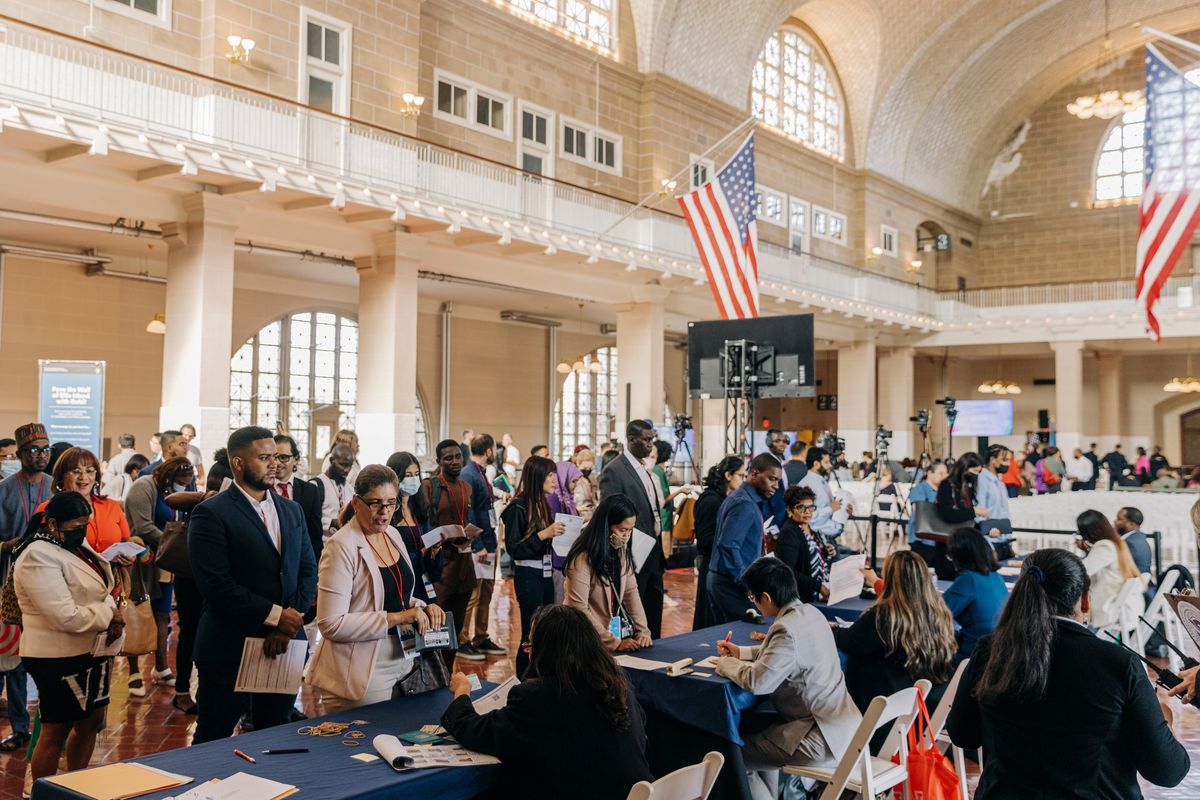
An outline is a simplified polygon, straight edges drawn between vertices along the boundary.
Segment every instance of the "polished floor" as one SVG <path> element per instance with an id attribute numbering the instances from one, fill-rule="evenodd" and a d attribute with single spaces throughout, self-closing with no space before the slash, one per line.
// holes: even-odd
<path id="1" fill-rule="evenodd" d="M 93 763 L 104 763 L 188 745 L 196 718 L 176 711 L 171 705 L 174 689 L 150 687 L 145 698 L 130 698 L 127 691 L 128 675 L 123 658 L 115 668 L 106 729 L 99 736 Z M 510 648 L 508 657 L 490 657 L 486 662 L 458 662 L 459 668 L 492 681 L 502 680 L 512 674 L 519 621 L 510 583 L 505 582 L 505 591 L 496 593 L 491 626 L 492 638 Z M 1176 705 L 1174 731 L 1192 755 L 1194 769 L 1180 787 L 1168 789 L 1146 785 L 1144 791 L 1147 800 L 1192 800 L 1200 797 L 1200 710 Z M 666 576 L 668 603 L 664 615 L 664 635 L 672 635 L 690 630 L 693 610 L 694 579 L 685 572 L 672 572 Z M 26 762 L 23 753 L 0 754 L 0 800 L 20 800 Z M 304 711 L 312 717 L 323 713 L 319 696 L 306 688 L 302 696 Z M 0 721 L 0 729 L 7 733 L 6 721 Z M 175 638 L 171 636 L 172 663 Z M 149 676 L 150 666 L 146 664 L 144 672 Z"/>

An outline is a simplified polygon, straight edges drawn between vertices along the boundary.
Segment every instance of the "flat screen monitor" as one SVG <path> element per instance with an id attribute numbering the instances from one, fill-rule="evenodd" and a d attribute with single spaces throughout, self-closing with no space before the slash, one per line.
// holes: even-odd
<path id="1" fill-rule="evenodd" d="M 989 436 L 1002 436 L 1011 435 L 1013 431 L 1013 401 L 1009 398 L 995 400 L 961 400 L 956 403 L 957 416 L 952 431 L 953 435 L 982 437 Z"/>
<path id="2" fill-rule="evenodd" d="M 773 348 L 774 362 L 772 372 L 774 383 L 759 386 L 758 397 L 814 397 L 816 393 L 816 377 L 814 371 L 814 325 L 812 313 L 750 319 L 690 322 L 688 332 L 688 385 L 690 396 L 701 399 L 725 397 L 721 364 L 726 342 L 746 340 L 760 347 Z"/>

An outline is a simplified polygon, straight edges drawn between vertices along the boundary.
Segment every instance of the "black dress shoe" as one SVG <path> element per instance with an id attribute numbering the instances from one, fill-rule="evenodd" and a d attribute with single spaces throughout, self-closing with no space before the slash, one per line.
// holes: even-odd
<path id="1" fill-rule="evenodd" d="M 14 732 L 0 741 L 0 751 L 5 752 L 12 752 L 27 746 L 30 739 L 30 733 Z"/>

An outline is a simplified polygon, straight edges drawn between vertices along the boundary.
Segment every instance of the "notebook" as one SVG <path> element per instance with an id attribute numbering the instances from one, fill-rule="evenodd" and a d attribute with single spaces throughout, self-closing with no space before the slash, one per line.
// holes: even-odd
<path id="1" fill-rule="evenodd" d="M 192 781 L 191 777 L 173 774 L 140 764 L 132 763 L 115 763 L 47 778 L 49 782 L 96 800 L 122 800 L 177 787 Z"/>

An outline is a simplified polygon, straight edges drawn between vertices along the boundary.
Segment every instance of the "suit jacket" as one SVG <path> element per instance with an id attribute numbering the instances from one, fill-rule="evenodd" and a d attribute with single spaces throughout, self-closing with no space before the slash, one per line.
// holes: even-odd
<path id="1" fill-rule="evenodd" d="M 115 585 L 111 566 L 85 542 L 80 548 L 92 553 L 101 568 L 100 574 L 77 555 L 55 544 L 35 539 L 27 545 L 16 560 L 13 575 L 14 587 L 22 611 L 21 656 L 51 658 L 83 655 L 91 651 L 97 634 L 107 629 L 112 620 L 115 605 L 111 593 Z"/>
<path id="2" fill-rule="evenodd" d="M 814 725 L 818 726 L 835 758 L 840 758 L 850 744 L 862 718 L 846 688 L 836 648 L 828 623 L 820 612 L 797 601 L 784 607 L 771 625 L 761 645 L 747 648 L 749 660 L 720 657 L 716 672 L 756 695 L 771 695 L 776 710 L 786 721 L 763 730 L 767 739 L 787 753 L 793 753 Z"/>
<path id="3" fill-rule="evenodd" d="M 1183 780 L 1190 766 L 1189 756 L 1165 722 L 1144 668 L 1132 654 L 1093 635 L 1082 625 L 1060 618 L 1051 651 L 1048 682 L 1044 698 L 1030 702 L 1006 698 L 997 703 L 983 703 L 974 697 L 974 689 L 988 660 L 992 636 L 980 640 L 949 715 L 947 728 L 955 744 L 965 748 L 985 747 L 986 757 L 976 796 L 982 800 L 1082 798 L 1105 800 L 1142 798 L 1136 774 L 1159 786 L 1175 786 Z"/>
<path id="4" fill-rule="evenodd" d="M 320 561 L 316 619 L 322 638 L 307 668 L 306 682 L 350 700 L 361 700 L 372 675 L 379 644 L 388 636 L 383 580 L 374 555 L 356 519 L 352 519 L 327 541 Z M 412 564 L 399 532 L 389 526 L 386 535 L 411 569 Z M 404 598 L 413 608 L 425 605 L 421 600 L 412 598 L 413 586 L 406 586 L 408 596 Z"/>
<path id="5" fill-rule="evenodd" d="M 582 610 L 593 623 L 606 647 L 615 651 L 621 640 L 609 632 L 609 622 L 617 613 L 612 598 L 613 587 L 611 583 L 596 576 L 585 552 L 566 565 L 564 572 L 564 603 Z M 615 591 L 634 629 L 634 635 L 649 635 L 648 625 L 636 582 L 631 560 L 626 549 L 620 553 L 620 573 Z"/>
<path id="6" fill-rule="evenodd" d="M 280 523 L 280 551 L 276 549 L 260 516 L 236 485 L 197 505 L 189 520 L 188 548 L 195 581 L 204 601 L 194 647 L 195 661 L 239 661 L 246 637 L 264 637 L 274 629 L 264 624 L 274 605 L 305 612 L 312 603 L 317 581 L 317 565 L 300 505 L 269 492 Z M 305 630 L 301 627 L 295 638 L 303 639 Z"/>
<path id="7" fill-rule="evenodd" d="M 622 455 L 611 462 L 600 475 L 600 493 L 601 499 L 610 495 L 623 494 L 632 501 L 636 510 L 636 528 L 643 533 L 653 536 L 655 532 L 655 522 L 658 512 L 647 495 L 644 483 L 626 457 Z M 662 546 L 658 546 L 651 551 L 642 567 L 642 573 L 662 573 L 665 569 L 665 558 L 662 551 Z"/>
<path id="8" fill-rule="evenodd" d="M 788 517 L 781 526 L 775 549 L 775 557 L 792 569 L 795 576 L 801 600 L 805 602 L 813 602 L 820 599 L 821 577 L 813 575 L 810 541 L 808 536 L 798 523 Z"/>
<path id="9" fill-rule="evenodd" d="M 642 780 L 653 781 L 645 755 L 646 736 L 643 713 L 631 686 L 627 686 L 627 700 L 631 728 L 618 732 L 600 715 L 589 695 L 569 695 L 541 679 L 535 677 L 512 687 L 506 707 L 481 716 L 476 713 L 468 696 L 455 698 L 442 717 L 442 725 L 466 748 L 499 757 L 503 763 L 502 789 L 496 797 L 520 797 L 526 800 L 609 800 L 626 797 L 633 784 Z"/>
<path id="10" fill-rule="evenodd" d="M 302 510 L 315 558 L 319 563 L 324 542 L 323 538 L 322 519 L 323 493 L 319 485 L 295 477 L 289 482 L 290 499 L 299 504 Z"/>

